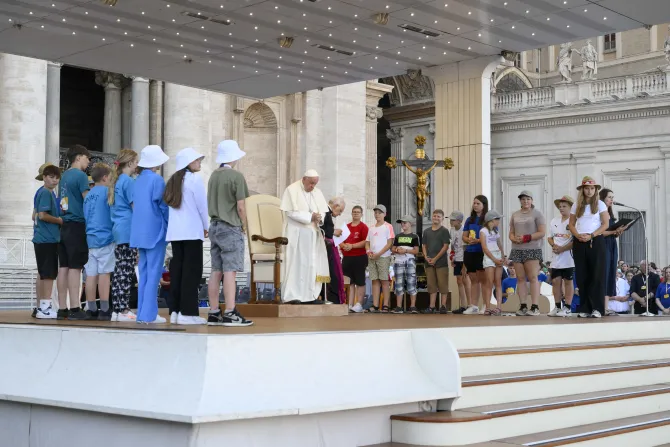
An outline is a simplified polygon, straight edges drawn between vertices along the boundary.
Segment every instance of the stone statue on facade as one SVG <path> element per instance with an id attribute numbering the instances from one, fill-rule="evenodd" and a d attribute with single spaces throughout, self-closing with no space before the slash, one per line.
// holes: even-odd
<path id="1" fill-rule="evenodd" d="M 581 55 L 583 65 L 582 80 L 592 80 L 596 79 L 597 70 L 598 66 L 598 54 L 597 50 L 593 46 L 591 40 L 587 40 L 586 45 L 580 50 L 572 50 Z"/>
<path id="2" fill-rule="evenodd" d="M 574 50 L 571 42 L 567 42 L 560 45 L 560 49 L 557 61 L 558 70 L 561 76 L 563 82 L 568 83 L 572 82 L 571 76 L 573 68 L 573 64 L 572 57 Z"/>
<path id="3" fill-rule="evenodd" d="M 666 60 L 668 63 L 668 67 L 670 67 L 670 26 L 668 26 L 668 30 L 669 34 L 666 38 L 664 45 L 664 51 Z"/>

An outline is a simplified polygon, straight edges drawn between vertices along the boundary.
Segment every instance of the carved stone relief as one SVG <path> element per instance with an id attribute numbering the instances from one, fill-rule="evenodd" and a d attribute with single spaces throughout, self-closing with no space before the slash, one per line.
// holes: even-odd
<path id="1" fill-rule="evenodd" d="M 429 102 L 434 102 L 434 85 L 432 81 L 429 77 L 423 75 L 420 70 L 408 70 L 407 74 L 382 79 L 382 82 L 395 87 L 390 97 L 392 105 L 399 106 Z"/>

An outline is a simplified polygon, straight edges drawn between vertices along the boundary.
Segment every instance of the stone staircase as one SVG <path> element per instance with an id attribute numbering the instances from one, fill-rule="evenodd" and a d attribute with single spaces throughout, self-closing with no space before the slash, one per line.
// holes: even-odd
<path id="1" fill-rule="evenodd" d="M 395 415 L 391 417 L 391 442 L 374 447 L 450 446 L 496 447 L 530 446 L 543 447 L 567 445 L 610 447 L 647 447 L 667 445 L 670 435 L 670 338 L 657 339 L 520 347 L 468 350 L 459 351 L 462 370 L 462 398 L 438 402 L 437 411 Z M 668 334 L 668 330 L 662 330 L 659 335 Z"/>

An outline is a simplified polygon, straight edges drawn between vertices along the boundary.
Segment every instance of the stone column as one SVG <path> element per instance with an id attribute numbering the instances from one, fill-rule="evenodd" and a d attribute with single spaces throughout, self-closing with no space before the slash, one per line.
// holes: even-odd
<path id="1" fill-rule="evenodd" d="M 131 134 L 132 112 L 131 108 L 132 100 L 132 90 L 131 86 L 126 84 L 122 90 L 122 148 L 131 148 Z"/>
<path id="2" fill-rule="evenodd" d="M 237 142 L 240 148 L 244 150 L 244 111 L 245 113 L 244 97 L 240 96 L 231 96 L 232 116 L 232 135 L 231 139 Z M 237 169 L 241 170 L 244 165 L 246 160 L 243 157 L 237 164 Z"/>
<path id="3" fill-rule="evenodd" d="M 150 121 L 149 144 L 163 146 L 163 81 L 152 80 L 150 83 Z"/>
<path id="4" fill-rule="evenodd" d="M 374 81 L 367 81 L 366 86 L 366 145 L 365 149 L 366 153 L 365 166 L 366 183 L 365 196 L 365 212 L 364 217 L 366 222 L 374 222 L 374 216 L 373 209 L 377 202 L 377 127 L 378 121 L 383 115 L 382 109 L 378 107 L 379 101 L 384 95 L 391 92 L 394 87 L 390 85 L 384 84 Z"/>
<path id="5" fill-rule="evenodd" d="M 121 93 L 125 83 L 125 79 L 122 75 L 114 73 L 100 71 L 96 73 L 96 83 L 104 87 L 105 92 L 104 128 L 103 135 L 103 152 L 118 154 L 122 145 L 121 134 L 122 127 L 121 123 L 122 113 L 122 97 Z"/>
<path id="6" fill-rule="evenodd" d="M 434 173 L 433 188 L 435 207 L 444 210 L 447 214 L 456 209 L 466 211 L 470 209 L 472 200 L 475 195 L 482 194 L 490 198 L 491 192 L 491 167 L 490 152 L 491 141 L 490 118 L 491 109 L 490 78 L 498 65 L 503 62 L 501 57 L 486 57 L 430 68 L 425 73 L 435 81 L 435 108 L 436 114 L 435 159 L 451 158 L 455 165 L 452 170 L 436 169 Z"/>
<path id="7" fill-rule="evenodd" d="M 300 178 L 306 169 L 304 165 L 305 161 L 302 153 L 300 143 L 302 126 L 300 124 L 303 118 L 303 93 L 296 93 L 290 96 L 289 106 L 290 120 L 289 137 L 290 141 L 289 158 L 289 166 L 287 183 L 290 184 Z"/>
<path id="8" fill-rule="evenodd" d="M 47 69 L 46 128 L 46 161 L 58 166 L 60 157 L 60 76 L 62 64 L 53 62 L 47 62 Z"/>
<path id="9" fill-rule="evenodd" d="M 40 184 L 34 178 L 40 165 L 45 162 L 47 99 L 47 61 L 0 53 L 0 192 L 0 236 L 7 237 L 32 238 L 31 216 L 33 195 Z M 24 261 L 22 248 L 9 248 L 9 252 L 0 247 L 0 263 L 10 260 L 20 263 Z"/>
<path id="10" fill-rule="evenodd" d="M 390 221 L 394 223 L 401 217 L 402 209 L 402 204 L 405 203 L 405 187 L 404 172 L 406 169 L 401 163 L 397 168 L 392 170 L 391 181 L 391 201 L 392 199 Z M 404 131 L 402 127 L 394 127 L 386 131 L 387 137 L 391 142 L 391 156 L 399 160 L 403 159 L 403 143 Z M 373 216 L 368 222 L 375 222 Z"/>
<path id="11" fill-rule="evenodd" d="M 132 93 L 131 114 L 132 118 L 131 129 L 131 148 L 139 153 L 143 148 L 149 144 L 150 130 L 150 121 L 149 110 L 150 98 L 149 79 L 137 76 L 132 78 Z"/>
<path id="12" fill-rule="evenodd" d="M 670 261 L 668 253 L 670 253 L 670 225 L 667 225 L 667 222 L 670 222 L 670 146 L 660 148 L 664 158 L 665 190 L 661 191 L 659 203 L 665 203 L 665 225 L 661 225 L 659 228 L 665 228 L 665 242 L 666 248 L 665 250 L 659 249 L 658 251 L 661 255 L 660 263 L 667 266 Z"/>

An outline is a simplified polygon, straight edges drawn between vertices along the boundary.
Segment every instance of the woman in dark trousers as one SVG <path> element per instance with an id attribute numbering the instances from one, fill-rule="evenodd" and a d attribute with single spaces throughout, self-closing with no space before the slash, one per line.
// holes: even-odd
<path id="1" fill-rule="evenodd" d="M 617 238 L 625 229 L 621 227 L 614 231 L 604 231 L 603 236 L 605 240 L 606 247 L 605 270 L 604 278 L 605 282 L 605 316 L 617 316 L 618 314 L 609 308 L 609 298 L 617 296 L 616 289 L 618 253 Z M 599 198 L 606 205 L 608 212 L 608 227 L 613 225 L 616 221 L 612 208 L 614 197 L 614 193 L 609 189 L 605 188 L 599 191 Z"/>
<path id="2" fill-rule="evenodd" d="M 592 177 L 586 176 L 577 188 L 579 192 L 577 202 L 572 205 L 569 224 L 569 229 L 574 238 L 573 252 L 577 285 L 580 292 L 580 304 L 577 310 L 579 317 L 585 318 L 589 317 L 600 318 L 604 314 L 605 290 L 603 279 L 605 274 L 606 244 L 603 235 L 609 224 L 609 215 L 606 204 L 598 199 L 597 191 L 601 188 Z"/>

